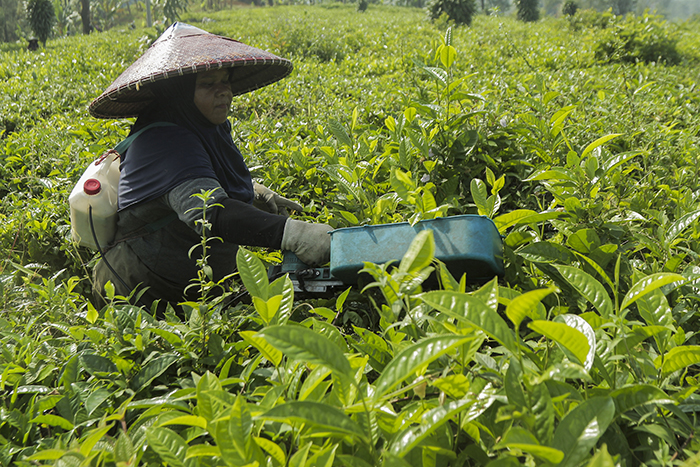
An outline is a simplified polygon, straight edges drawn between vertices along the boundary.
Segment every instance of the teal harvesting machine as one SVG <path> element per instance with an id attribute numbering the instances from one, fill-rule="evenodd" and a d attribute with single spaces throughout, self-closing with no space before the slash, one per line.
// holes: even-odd
<path id="1" fill-rule="evenodd" d="M 360 270 L 364 267 L 364 262 L 381 264 L 392 261 L 398 263 L 407 251 L 413 239 L 421 230 L 432 229 L 435 242 L 435 258 L 443 262 L 455 278 L 459 279 L 465 273 L 469 284 L 483 282 L 504 274 L 502 238 L 492 220 L 485 216 L 471 215 L 458 215 L 421 221 L 412 226 L 407 222 L 391 224 L 369 225 L 336 229 L 331 232 L 331 258 L 329 267 L 313 268 L 301 263 L 292 252 L 285 252 L 282 264 L 271 267 L 268 275 L 273 278 L 288 272 L 297 293 L 323 294 L 336 287 L 356 284 Z"/>

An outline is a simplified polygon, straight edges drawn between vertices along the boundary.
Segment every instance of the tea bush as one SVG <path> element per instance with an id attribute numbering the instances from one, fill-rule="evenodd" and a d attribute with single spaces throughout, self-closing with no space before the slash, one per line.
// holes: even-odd
<path id="1" fill-rule="evenodd" d="M 301 298 L 287 276 L 268 278 L 264 262 L 278 261 L 278 252 L 239 250 L 236 280 L 222 297 L 184 304 L 182 316 L 170 311 L 160 320 L 106 288 L 106 307 L 97 310 L 88 302 L 89 270 L 95 256 L 70 244 L 67 196 L 86 164 L 125 137 L 131 120 L 97 121 L 87 115 L 86 106 L 157 37 L 157 29 L 117 31 L 49 41 L 43 54 L 3 48 L 0 70 L 0 112 L 6 129 L 0 140 L 0 238 L 4 254 L 0 270 L 0 388 L 0 465 L 123 465 L 416 466 L 694 466 L 700 461 L 698 436 L 699 290 L 700 101 L 696 89 L 699 35 L 691 26 L 678 28 L 679 64 L 596 60 L 595 47 L 601 32 L 631 20 L 602 13 L 575 31 L 566 19 L 547 18 L 528 24 L 506 17 L 475 16 L 470 28 L 439 29 L 418 9 L 373 5 L 368 15 L 356 12 L 354 3 L 209 12 L 185 15 L 184 21 L 294 58 L 295 72 L 280 83 L 237 98 L 232 105 L 234 134 L 256 179 L 306 206 L 300 218 L 330 223 L 334 227 L 427 219 L 454 214 L 488 215 L 503 237 L 505 276 L 479 284 L 454 276 L 435 258 L 435 243 L 429 230 L 418 236 L 402 260 L 393 265 L 365 264 L 364 281 L 324 298 Z M 654 17 L 654 27 L 676 30 Z M 202 277 L 194 286 L 213 287 Z M 438 286 L 425 281 L 434 273 Z"/>
<path id="2" fill-rule="evenodd" d="M 681 59 L 677 46 L 679 38 L 676 30 L 658 16 L 645 14 L 640 17 L 628 16 L 622 21 L 616 21 L 612 27 L 601 33 L 594 47 L 596 58 L 605 62 L 660 62 L 672 65 L 679 63 Z"/>

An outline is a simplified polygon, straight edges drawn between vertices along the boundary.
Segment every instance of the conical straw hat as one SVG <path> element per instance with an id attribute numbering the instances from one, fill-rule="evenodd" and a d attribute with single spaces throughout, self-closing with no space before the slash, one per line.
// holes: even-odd
<path id="1" fill-rule="evenodd" d="M 149 87 L 161 80 L 192 73 L 223 68 L 236 68 L 232 76 L 232 91 L 234 95 L 240 95 L 278 81 L 292 72 L 292 63 L 288 60 L 228 38 L 218 36 L 184 23 L 174 23 L 155 41 L 147 51 L 128 68 L 98 97 L 89 106 L 90 114 L 98 118 L 115 118 L 134 117 L 147 107 L 154 97 Z"/>

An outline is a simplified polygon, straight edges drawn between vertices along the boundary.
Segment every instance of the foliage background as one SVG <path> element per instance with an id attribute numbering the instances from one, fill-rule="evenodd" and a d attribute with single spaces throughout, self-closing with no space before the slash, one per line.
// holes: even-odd
<path id="1" fill-rule="evenodd" d="M 241 251 L 234 295 L 244 283 L 251 301 L 230 307 L 209 298 L 190 304 L 185 318 L 170 314 L 160 321 L 116 296 L 100 311 L 86 301 L 92 255 L 70 244 L 67 196 L 87 163 L 125 137 L 131 121 L 96 121 L 87 115 L 86 106 L 159 35 L 158 29 L 115 29 L 105 33 L 49 40 L 45 49 L 31 54 L 20 44 L 3 44 L 0 65 L 0 239 L 5 257 L 1 267 L 0 460 L 1 465 L 243 465 L 256 462 L 268 465 L 694 465 L 697 461 L 698 345 L 698 172 L 700 40 L 697 21 L 673 24 L 653 15 L 628 19 L 582 11 L 569 20 L 549 18 L 528 25 L 504 17 L 476 16 L 471 27 L 450 29 L 445 22 L 429 23 L 423 10 L 372 5 L 364 15 L 346 4 L 191 13 L 183 20 L 293 59 L 296 71 L 284 81 L 234 101 L 234 132 L 256 179 L 305 205 L 304 218 L 343 226 L 468 213 L 490 215 L 505 237 L 506 276 L 499 282 L 466 286 L 432 261 L 431 238 L 422 236 L 398 268 L 368 266 L 369 289 L 357 287 L 328 299 L 295 300 L 285 277 L 269 284 L 259 257 L 272 262 L 276 253 Z M 441 290 L 425 292 L 420 285 L 434 267 L 440 270 Z"/>

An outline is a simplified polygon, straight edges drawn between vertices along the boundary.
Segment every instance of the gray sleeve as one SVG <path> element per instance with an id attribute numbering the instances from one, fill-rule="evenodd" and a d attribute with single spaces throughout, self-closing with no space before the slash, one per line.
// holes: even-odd
<path id="1" fill-rule="evenodd" d="M 215 203 L 219 203 L 224 199 L 228 198 L 228 196 L 220 185 L 217 180 L 210 178 L 198 178 L 185 181 L 173 189 L 164 197 L 169 207 L 177 213 L 179 219 L 200 235 L 202 234 L 202 224 L 196 221 L 202 220 L 203 210 L 203 200 L 197 197 L 191 195 L 198 194 L 202 191 L 214 190 L 211 195 L 213 199 L 210 199 L 206 205 L 210 206 Z"/>

